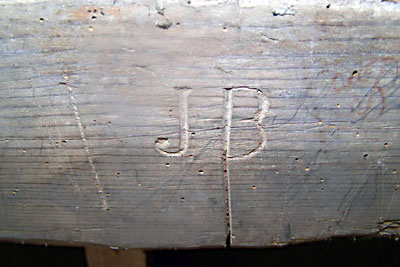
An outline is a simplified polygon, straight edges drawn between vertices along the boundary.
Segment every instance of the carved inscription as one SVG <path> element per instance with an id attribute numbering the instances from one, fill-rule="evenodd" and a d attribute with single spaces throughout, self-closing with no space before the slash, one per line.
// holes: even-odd
<path id="1" fill-rule="evenodd" d="M 266 144 L 266 135 L 262 125 L 263 120 L 269 109 L 269 103 L 267 97 L 260 89 L 248 87 L 232 87 L 230 88 L 224 88 L 223 92 L 224 94 L 224 108 L 225 106 L 224 114 L 225 114 L 223 122 L 224 135 L 223 139 L 224 147 L 224 151 L 226 159 L 233 160 L 244 159 L 252 156 L 262 150 Z M 257 147 L 242 155 L 238 156 L 232 156 L 230 150 L 231 150 L 230 143 L 233 106 L 234 91 L 243 91 L 248 92 L 254 95 L 255 94 L 259 102 L 259 106 L 257 111 L 252 118 L 245 121 L 253 122 L 257 128 L 260 136 L 260 139 Z M 156 140 L 155 147 L 158 152 L 166 156 L 183 156 L 188 151 L 189 141 L 189 130 L 188 107 L 188 99 L 191 89 L 186 87 L 181 88 L 174 88 L 178 91 L 179 97 L 180 136 L 180 142 L 179 149 L 175 151 L 169 151 L 168 149 L 170 145 L 167 138 L 159 138 Z"/>
<path id="2" fill-rule="evenodd" d="M 180 145 L 178 151 L 169 151 L 165 150 L 169 147 L 168 139 L 164 138 L 159 138 L 156 142 L 156 150 L 162 154 L 168 156 L 182 156 L 188 151 L 189 135 L 188 110 L 188 97 L 192 89 L 184 87 L 185 88 L 176 88 L 179 93 L 179 105 L 180 127 Z"/>
<path id="3" fill-rule="evenodd" d="M 225 108 L 226 106 L 225 115 L 225 134 L 224 141 L 226 152 L 226 158 L 228 159 L 235 160 L 247 158 L 252 156 L 260 151 L 265 148 L 266 142 L 266 135 L 262 125 L 263 120 L 265 116 L 269 109 L 269 103 L 265 94 L 260 90 L 256 88 L 246 87 L 235 87 L 231 88 L 225 88 Z M 233 156 L 230 151 L 231 149 L 230 143 L 231 129 L 233 106 L 233 99 L 235 91 L 246 91 L 256 95 L 259 101 L 259 107 L 253 118 L 247 120 L 255 124 L 259 132 L 260 138 L 259 143 L 257 147 L 244 154 L 240 156 Z"/>

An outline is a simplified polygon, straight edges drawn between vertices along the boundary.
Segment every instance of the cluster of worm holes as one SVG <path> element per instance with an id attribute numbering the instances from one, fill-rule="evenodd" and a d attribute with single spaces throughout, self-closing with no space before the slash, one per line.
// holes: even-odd
<path id="1" fill-rule="evenodd" d="M 304 169 L 305 172 L 309 172 L 310 171 L 310 167 L 306 166 Z M 364 159 L 366 159 L 370 156 L 366 152 L 363 156 Z M 165 167 L 169 168 L 171 166 L 169 162 L 165 163 Z M 200 175 L 204 175 L 204 171 L 203 170 L 199 170 L 198 173 Z M 393 174 L 396 174 L 398 170 L 394 169 L 392 171 Z M 254 190 L 258 187 L 254 185 L 251 187 L 253 191 Z M 388 147 L 389 144 L 388 143 L 384 143 L 383 145 L 384 147 Z M 116 176 L 119 177 L 120 177 L 121 173 L 117 171 Z M 323 178 L 320 178 L 320 182 L 321 184 L 325 181 L 324 180 Z M 279 174 L 279 170 L 275 170 L 275 174 Z M 297 161 L 300 159 L 297 157 L 293 160 Z M 186 200 L 183 198 L 181 198 L 181 202 L 183 202 Z M 325 188 L 321 188 L 321 192 L 323 192 Z M 193 155 L 190 155 L 189 158 L 193 158 Z M 359 134 L 360 133 L 356 133 L 357 138 Z M 141 186 L 141 184 L 138 185 Z M 398 190 L 396 189 L 395 189 L 396 191 Z"/>
<path id="2" fill-rule="evenodd" d="M 366 152 L 363 156 L 364 159 L 367 159 L 369 156 L 368 152 L 367 154 Z M 307 165 L 304 170 L 309 173 L 310 169 Z M 397 170 L 395 169 L 391 170 L 392 174 L 397 174 Z M 384 147 L 388 147 L 389 144 L 387 142 L 383 144 Z M 321 184 L 325 181 L 324 180 L 323 178 L 320 178 L 320 182 Z M 254 184 L 251 188 L 254 190 L 257 188 Z M 297 161 L 300 159 L 297 157 L 293 160 Z M 275 173 L 278 174 L 279 174 L 279 170 L 276 170 Z M 398 191 L 398 188 L 396 188 L 400 186 L 396 186 L 395 192 L 396 191 Z M 323 192 L 324 190 L 324 188 L 321 188 L 320 191 Z M 357 133 L 356 136 L 359 136 L 359 133 Z"/>
<path id="3" fill-rule="evenodd" d="M 304 171 L 308 172 L 310 171 L 310 167 L 306 166 L 304 169 Z M 203 170 L 199 170 L 198 173 L 199 175 L 203 175 L 204 173 L 204 171 Z M 362 156 L 366 159 L 369 157 L 368 153 L 366 153 Z M 388 147 L 389 144 L 386 141 L 383 145 L 384 147 Z M 165 163 L 165 165 L 168 169 L 170 167 L 170 163 Z M 396 174 L 398 170 L 394 169 L 392 171 L 393 174 Z M 253 191 L 254 190 L 258 187 L 254 185 L 251 187 Z M 325 181 L 324 180 L 323 178 L 320 178 L 320 182 L 321 184 Z M 275 170 L 275 174 L 279 174 L 279 170 Z M 297 161 L 300 159 L 297 157 L 293 160 Z M 184 198 L 181 198 L 181 202 L 185 202 Z M 357 131 L 356 136 L 357 137 L 359 137 L 359 133 Z M 323 192 L 324 192 L 324 188 L 321 188 L 320 191 Z M 193 154 L 188 157 L 193 158 Z M 118 172 L 117 174 L 118 178 L 120 174 Z M 397 187 L 395 190 L 397 191 Z"/>
<path id="4" fill-rule="evenodd" d="M 368 159 L 369 155 L 370 154 L 366 153 L 363 156 L 364 159 Z M 198 174 L 200 175 L 204 175 L 204 171 L 199 169 Z M 307 172 L 309 172 L 310 168 L 308 166 L 303 169 Z M 392 174 L 397 174 L 397 171 L 398 170 L 394 169 L 390 172 L 392 172 Z M 390 145 L 386 142 L 382 145 L 386 148 Z M 116 175 L 116 177 L 120 177 L 122 173 L 118 172 L 114 175 Z M 170 163 L 166 162 L 165 165 L 168 169 L 170 167 Z M 17 189 L 13 191 L 13 195 L 14 195 L 18 192 L 18 188 L 15 188 Z M 325 179 L 321 178 L 320 177 L 320 182 L 323 183 Z M 254 190 L 257 188 L 254 184 L 251 188 Z M 355 135 L 358 138 L 360 135 L 357 131 Z M 66 144 L 67 142 L 65 139 L 60 142 Z M 192 159 L 195 157 L 193 155 L 189 155 L 189 158 Z M 59 144 L 60 143 L 56 141 L 55 144 L 57 148 Z M 22 149 L 23 153 L 26 153 L 26 149 L 24 148 Z M 275 174 L 279 174 L 279 170 L 275 170 Z M 110 197 L 110 193 L 106 193 L 106 197 Z M 44 163 L 49 166 L 49 164 L 48 160 Z M 186 201 L 185 200 L 182 196 L 181 201 L 182 202 Z M 300 159 L 296 156 L 295 161 L 297 161 Z M 323 192 L 325 188 L 321 188 L 321 192 Z M 97 120 L 93 120 L 94 123 L 97 123 Z M 317 123 L 322 124 L 321 120 Z M 192 132 L 192 135 L 195 135 L 195 132 Z M 398 188 L 396 187 L 395 191 L 398 191 Z M 6 139 L 5 141 L 7 142 L 10 140 Z M 138 184 L 139 187 L 141 187 L 141 184 Z M 111 124 L 110 120 L 108 123 Z M 352 74 L 356 73 L 356 71 Z"/>
<path id="5" fill-rule="evenodd" d="M 106 15 L 105 14 L 102 9 L 92 8 L 94 9 L 89 9 L 86 11 L 90 14 L 90 18 L 93 22 L 94 21 L 97 19 L 99 14 L 102 16 Z M 91 32 L 93 32 L 94 29 L 93 26 L 88 26 L 88 30 Z"/>

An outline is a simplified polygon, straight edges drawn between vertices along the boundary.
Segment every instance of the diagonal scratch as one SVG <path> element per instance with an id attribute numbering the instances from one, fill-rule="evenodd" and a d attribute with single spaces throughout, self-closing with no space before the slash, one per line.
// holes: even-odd
<path id="1" fill-rule="evenodd" d="M 90 151 L 87 139 L 86 139 L 83 126 L 80 117 L 79 111 L 77 106 L 75 97 L 73 94 L 72 86 L 69 83 L 69 79 L 68 75 L 64 72 L 63 77 L 65 81 L 63 84 L 67 86 L 69 93 L 70 100 L 73 107 L 73 110 L 77 124 L 80 134 L 88 160 L 89 164 L 91 168 L 97 192 L 101 199 L 101 207 L 105 210 L 109 210 L 108 204 L 107 204 L 102 185 L 101 185 L 98 173 L 92 157 Z"/>

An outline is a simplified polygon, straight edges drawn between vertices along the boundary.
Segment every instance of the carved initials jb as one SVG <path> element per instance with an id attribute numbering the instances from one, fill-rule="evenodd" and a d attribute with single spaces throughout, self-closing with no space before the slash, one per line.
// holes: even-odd
<path id="1" fill-rule="evenodd" d="M 224 150 L 226 154 L 226 158 L 232 160 L 250 157 L 264 148 L 266 144 L 266 135 L 264 130 L 262 127 L 262 123 L 265 116 L 269 109 L 269 103 L 267 97 L 260 89 L 248 87 L 234 87 L 230 88 L 224 88 L 225 115 L 223 124 L 224 130 Z M 257 147 L 242 155 L 233 157 L 230 152 L 231 125 L 232 119 L 233 103 L 234 91 L 248 91 L 256 94 L 259 101 L 259 107 L 253 118 L 247 120 L 254 123 L 259 131 L 260 137 L 259 143 Z M 166 156 L 182 156 L 187 152 L 189 143 L 189 133 L 188 110 L 188 99 L 191 89 L 187 88 L 177 88 L 179 95 L 180 132 L 180 145 L 178 151 L 167 151 L 166 149 L 169 145 L 167 139 L 159 138 L 156 142 L 155 147 L 157 151 Z"/>

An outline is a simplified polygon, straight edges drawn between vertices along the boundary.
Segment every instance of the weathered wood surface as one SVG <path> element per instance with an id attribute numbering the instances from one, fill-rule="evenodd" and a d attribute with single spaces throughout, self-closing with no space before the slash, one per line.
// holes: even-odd
<path id="1" fill-rule="evenodd" d="M 271 246 L 341 235 L 380 234 L 395 234 L 400 216 L 399 177 L 400 118 L 399 63 L 400 10 L 397 3 L 374 1 L 351 2 L 347 1 L 293 1 L 287 6 L 279 1 L 40 1 L 3 1 L 0 6 L 0 202 L 0 237 L 4 239 L 35 240 L 60 240 L 130 247 L 177 247 L 234 246 Z"/>

